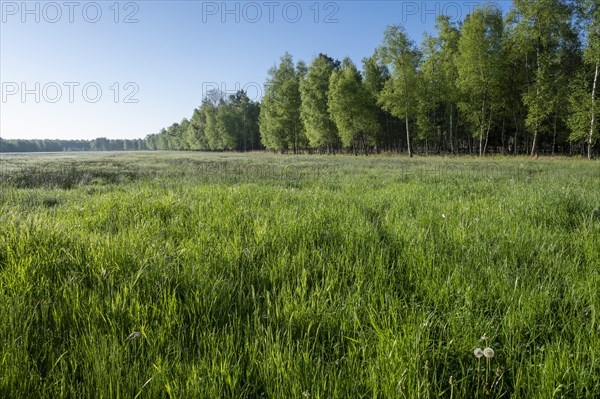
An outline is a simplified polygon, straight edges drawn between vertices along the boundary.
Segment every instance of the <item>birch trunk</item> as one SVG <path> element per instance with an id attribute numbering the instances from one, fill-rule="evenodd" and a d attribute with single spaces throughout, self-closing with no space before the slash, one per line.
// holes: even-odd
<path id="1" fill-rule="evenodd" d="M 407 136 L 407 149 L 409 157 L 413 158 L 412 157 L 412 153 L 410 140 L 409 123 L 408 110 L 408 106 L 405 115 L 405 120 Z"/>
<path id="2" fill-rule="evenodd" d="M 452 153 L 453 154 L 454 154 L 453 137 L 453 106 L 451 103 L 450 112 L 450 122 L 449 135 L 450 149 Z"/>
<path id="3" fill-rule="evenodd" d="M 596 65 L 595 74 L 592 92 L 592 102 L 591 119 L 591 123 L 588 144 L 588 159 L 592 160 L 593 137 L 595 121 L 595 94 L 598 76 L 599 74 L 599 64 L 597 61 Z"/>

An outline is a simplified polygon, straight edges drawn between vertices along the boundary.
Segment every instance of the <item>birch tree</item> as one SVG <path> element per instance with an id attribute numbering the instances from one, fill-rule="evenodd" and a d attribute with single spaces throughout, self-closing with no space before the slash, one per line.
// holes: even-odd
<path id="1" fill-rule="evenodd" d="M 261 139 L 266 148 L 284 151 L 291 149 L 295 154 L 307 142 L 300 116 L 300 106 L 301 102 L 300 91 L 300 80 L 305 70 L 305 64 L 299 63 L 299 69 L 295 68 L 291 55 L 287 53 L 281 59 L 279 66 L 270 69 L 268 79 L 265 85 L 265 95 L 262 103 L 259 120 Z"/>
<path id="2" fill-rule="evenodd" d="M 341 137 L 342 144 L 346 147 L 354 149 L 355 153 L 362 151 L 367 155 L 369 147 L 373 145 L 379 128 L 375 105 L 370 107 L 369 94 L 362 81 L 362 76 L 350 59 L 346 58 L 342 61 L 341 69 L 333 71 L 330 79 L 328 109 Z"/>
<path id="3" fill-rule="evenodd" d="M 406 132 L 407 152 L 410 158 L 413 154 L 411 144 L 410 120 L 416 112 L 418 93 L 418 75 L 417 70 L 420 60 L 420 54 L 415 44 L 408 36 L 404 28 L 398 25 L 393 25 L 386 28 L 383 44 L 379 49 L 379 55 L 383 64 L 388 65 L 390 72 L 390 78 L 386 82 L 378 100 L 383 109 L 389 112 L 395 117 L 404 119 Z"/>
<path id="4" fill-rule="evenodd" d="M 522 56 L 534 61 L 527 66 L 533 71 L 530 75 L 530 83 L 524 94 L 524 102 L 528 109 L 526 125 L 533 134 L 531 150 L 531 156 L 537 156 L 539 136 L 545 130 L 544 125 L 547 121 L 553 109 L 552 102 L 555 98 L 553 91 L 557 84 L 556 80 L 560 75 L 560 63 L 558 54 L 561 47 L 565 42 L 564 38 L 572 28 L 573 20 L 573 8 L 568 0 L 514 0 L 514 6 L 518 22 L 515 28 L 520 51 Z"/>
<path id="5" fill-rule="evenodd" d="M 503 21 L 501 11 L 491 6 L 486 6 L 477 9 L 471 14 L 467 16 L 463 25 L 459 45 L 459 53 L 457 58 L 458 76 L 458 86 L 462 92 L 461 109 L 474 131 L 474 136 L 479 139 L 479 155 L 484 156 L 494 115 L 499 106 L 500 72 L 503 63 L 502 54 Z"/>
<path id="6" fill-rule="evenodd" d="M 328 152 L 332 152 L 334 147 L 339 145 L 340 140 L 336 125 L 328 112 L 329 84 L 331 75 L 335 69 L 339 68 L 339 62 L 323 54 L 319 54 L 312 62 L 308 69 L 306 78 L 302 80 L 300 84 L 301 104 L 301 116 L 310 146 L 317 148 L 326 148 Z"/>

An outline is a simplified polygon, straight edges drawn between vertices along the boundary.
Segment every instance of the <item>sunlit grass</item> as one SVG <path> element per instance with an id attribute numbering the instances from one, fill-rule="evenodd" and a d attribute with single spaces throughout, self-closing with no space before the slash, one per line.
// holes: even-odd
<path id="1" fill-rule="evenodd" d="M 235 154 L 135 153 L 0 157 L 0 397 L 382 397 L 512 397 L 516 398 L 595 397 L 600 391 L 600 164 L 572 160 L 399 158 L 387 157 L 243 155 Z M 493 357 L 474 357 L 474 349 L 493 347 Z"/>

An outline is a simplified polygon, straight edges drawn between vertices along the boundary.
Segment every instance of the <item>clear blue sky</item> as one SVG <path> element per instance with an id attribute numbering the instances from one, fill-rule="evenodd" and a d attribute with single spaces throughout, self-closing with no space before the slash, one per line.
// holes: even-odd
<path id="1" fill-rule="evenodd" d="M 259 95 L 268 71 L 287 50 L 297 60 L 308 62 L 320 52 L 339 59 L 349 56 L 357 65 L 380 44 L 385 26 L 392 24 L 403 24 L 413 39 L 419 44 L 425 32 L 432 32 L 436 15 L 444 12 L 460 21 L 474 7 L 487 1 L 253 1 L 233 2 L 211 1 L 127 1 L 67 2 L 27 2 L 2 0 L 0 34 L 0 79 L 2 86 L 0 108 L 0 136 L 4 138 L 140 138 L 191 115 L 193 109 L 200 105 L 204 92 L 216 84 L 227 91 L 245 87 L 252 98 Z M 511 1 L 494 1 L 496 5 L 506 11 L 511 7 Z"/>

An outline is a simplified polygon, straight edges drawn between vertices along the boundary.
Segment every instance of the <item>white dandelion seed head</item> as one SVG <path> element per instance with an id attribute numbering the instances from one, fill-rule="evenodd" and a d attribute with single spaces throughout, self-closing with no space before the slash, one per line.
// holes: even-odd
<path id="1" fill-rule="evenodd" d="M 141 335 L 141 333 L 139 332 L 132 332 L 126 339 L 126 341 L 134 340 L 139 338 Z"/>
<path id="2" fill-rule="evenodd" d="M 480 348 L 476 348 L 473 353 L 474 353 L 475 357 L 479 359 L 483 356 L 484 356 L 484 351 Z"/>
<path id="3" fill-rule="evenodd" d="M 492 348 L 488 347 L 486 348 L 485 348 L 483 352 L 485 357 L 488 358 L 493 358 L 494 356 L 494 350 Z"/>

